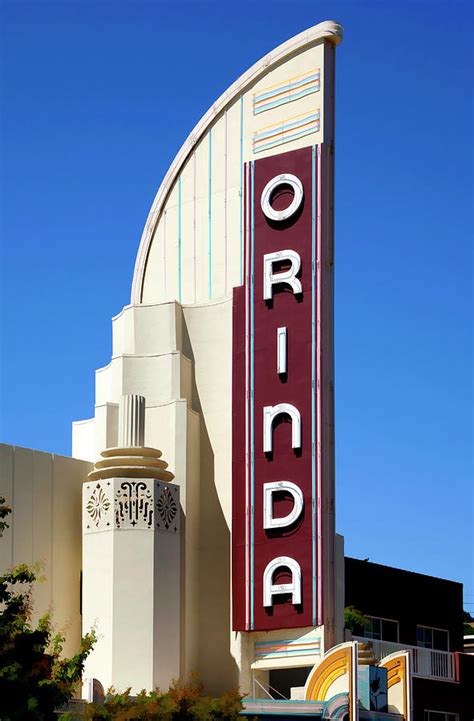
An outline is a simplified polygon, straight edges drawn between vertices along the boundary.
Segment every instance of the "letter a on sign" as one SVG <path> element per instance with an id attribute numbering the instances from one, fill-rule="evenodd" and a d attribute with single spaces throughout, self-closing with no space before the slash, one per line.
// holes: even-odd
<path id="1" fill-rule="evenodd" d="M 263 588 L 263 607 L 269 607 L 273 605 L 273 596 L 278 595 L 291 593 L 293 606 L 301 603 L 301 568 L 297 561 L 287 556 L 282 556 L 274 559 L 268 564 L 264 571 Z M 289 568 L 292 578 L 291 583 L 277 584 L 272 584 L 274 572 L 280 568 Z"/>

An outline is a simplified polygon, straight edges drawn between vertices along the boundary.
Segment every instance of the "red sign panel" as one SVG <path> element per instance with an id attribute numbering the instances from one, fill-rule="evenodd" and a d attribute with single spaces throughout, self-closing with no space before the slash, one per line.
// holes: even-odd
<path id="1" fill-rule="evenodd" d="M 324 171 L 323 146 L 315 146 L 247 163 L 245 170 L 244 218 L 245 224 L 245 285 L 234 290 L 233 332 L 233 630 L 265 630 L 320 625 L 325 621 L 325 603 L 331 603 L 325 577 L 333 561 L 332 510 L 325 501 L 332 496 L 332 481 L 322 484 L 331 476 L 324 450 L 330 441 L 325 423 L 332 418 L 332 399 L 325 398 L 331 350 L 324 351 L 332 336 L 331 285 L 324 280 L 332 276 L 332 259 L 328 257 L 328 229 L 324 225 Z"/>

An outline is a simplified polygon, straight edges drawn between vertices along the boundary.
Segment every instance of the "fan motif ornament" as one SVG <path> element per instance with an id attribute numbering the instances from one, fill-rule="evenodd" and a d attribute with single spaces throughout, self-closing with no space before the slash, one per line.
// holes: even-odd
<path id="1" fill-rule="evenodd" d="M 166 530 L 172 530 L 176 531 L 177 529 L 176 524 L 172 529 L 171 527 L 175 518 L 176 518 L 178 511 L 178 506 L 174 497 L 169 488 L 165 487 L 162 491 L 157 503 L 157 509 L 160 519 L 161 519 Z"/>
<path id="2" fill-rule="evenodd" d="M 107 512 L 110 507 L 110 502 L 106 494 L 98 483 L 97 486 L 94 490 L 86 506 L 87 511 L 95 525 L 98 526 L 100 522 Z"/>

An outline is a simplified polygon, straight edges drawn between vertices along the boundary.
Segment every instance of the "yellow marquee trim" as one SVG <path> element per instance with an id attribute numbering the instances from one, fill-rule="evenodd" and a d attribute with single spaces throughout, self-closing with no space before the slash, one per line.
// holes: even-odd
<path id="1" fill-rule="evenodd" d="M 351 651 L 350 647 L 340 649 L 336 649 L 328 654 L 314 670 L 312 671 L 308 680 L 305 695 L 305 700 L 326 700 L 322 693 L 326 693 L 331 683 L 344 673 L 350 671 Z"/>
<path id="2" fill-rule="evenodd" d="M 387 682 L 388 688 L 390 688 L 399 682 L 403 681 L 403 658 L 399 657 L 390 660 L 386 663 L 381 663 L 381 666 L 387 669 Z"/>
<path id="3" fill-rule="evenodd" d="M 410 686 L 410 682 L 409 667 L 407 653 L 404 652 L 396 656 L 394 655 L 385 662 L 382 660 L 380 666 L 387 669 L 387 685 L 388 689 L 393 688 L 396 684 L 401 683 L 403 687 L 403 716 L 406 721 L 410 721 L 411 717 Z"/>
<path id="4" fill-rule="evenodd" d="M 340 677 L 346 674 L 348 670 L 348 663 L 345 661 L 330 671 L 325 679 L 324 678 L 320 689 L 319 694 L 318 700 L 328 700 L 326 697 L 329 689 L 332 684 Z"/>

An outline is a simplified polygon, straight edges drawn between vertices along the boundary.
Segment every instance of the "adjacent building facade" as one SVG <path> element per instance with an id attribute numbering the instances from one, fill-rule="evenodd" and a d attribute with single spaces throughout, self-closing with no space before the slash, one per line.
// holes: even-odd
<path id="1" fill-rule="evenodd" d="M 69 625 L 71 642 L 94 625 L 99 639 L 86 665 L 85 695 L 99 685 L 150 689 L 198 673 L 207 691 L 216 693 L 237 685 L 249 697 L 245 713 L 326 718 L 378 718 L 435 721 L 464 721 L 468 709 L 467 674 L 458 625 L 459 585 L 388 569 L 344 558 L 343 539 L 335 533 L 333 290 L 334 266 L 334 93 L 336 48 L 343 36 L 339 24 L 325 21 L 272 50 L 225 91 L 190 134 L 166 174 L 148 216 L 136 260 L 130 303 L 112 320 L 112 356 L 109 363 L 96 371 L 94 416 L 73 424 L 73 459 L 4 446 L 1 491 L 13 508 L 13 524 L 0 548 L 3 567 L 21 561 L 44 560 L 50 584 L 38 598 L 38 613 L 52 602 Z M 344 606 L 355 605 L 373 625 L 346 636 Z M 416 616 L 406 598 L 437 598 L 432 611 Z M 438 665 L 437 649 L 446 655 Z"/>

